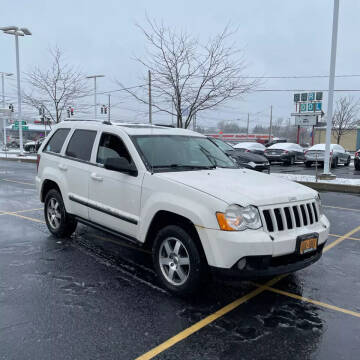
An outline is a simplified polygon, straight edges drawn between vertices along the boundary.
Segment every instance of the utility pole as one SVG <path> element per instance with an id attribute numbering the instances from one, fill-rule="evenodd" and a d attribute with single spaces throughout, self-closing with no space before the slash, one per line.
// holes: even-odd
<path id="1" fill-rule="evenodd" d="M 335 72 L 336 58 L 337 40 L 338 26 L 339 4 L 339 0 L 334 0 L 333 16 L 332 37 L 331 53 L 330 66 L 329 85 L 328 100 L 327 125 L 326 130 L 326 143 L 325 147 L 324 168 L 324 177 L 334 178 L 330 171 L 330 148 L 332 128 L 333 107 L 334 89 Z"/>
<path id="2" fill-rule="evenodd" d="M 269 142 L 271 141 L 272 131 L 272 106 L 271 104 L 270 113 L 270 120 L 269 135 Z"/>
<path id="3" fill-rule="evenodd" d="M 93 78 L 94 80 L 94 119 L 97 119 L 97 82 L 97 78 L 101 77 L 105 77 L 105 75 L 90 75 L 92 76 L 87 76 L 88 79 Z"/>
<path id="4" fill-rule="evenodd" d="M 247 123 L 247 141 L 249 137 L 249 114 L 248 112 Z"/>
<path id="5" fill-rule="evenodd" d="M 149 98 L 149 123 L 152 124 L 152 105 L 151 88 L 151 72 L 152 71 L 148 70 L 148 80 L 149 84 L 148 82 L 149 90 L 148 88 Z"/>
<path id="6" fill-rule="evenodd" d="M 2 80 L 2 106 L 4 110 L 6 106 L 5 95 L 5 76 L 11 76 L 14 74 L 1 72 Z M 7 123 L 6 119 L 6 115 L 4 114 L 3 122 L 4 136 L 4 146 L 6 150 L 7 144 L 6 127 Z"/>
<path id="7" fill-rule="evenodd" d="M 110 124 L 110 109 L 111 103 L 110 99 L 111 95 L 109 93 L 108 95 L 108 121 Z"/>

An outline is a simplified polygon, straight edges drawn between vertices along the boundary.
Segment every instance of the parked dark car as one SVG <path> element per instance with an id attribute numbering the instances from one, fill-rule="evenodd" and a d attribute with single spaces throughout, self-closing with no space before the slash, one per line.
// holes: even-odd
<path id="1" fill-rule="evenodd" d="M 30 141 L 24 144 L 24 150 L 30 152 L 37 152 L 45 138 L 41 138 L 35 141 Z"/>
<path id="2" fill-rule="evenodd" d="M 360 148 L 356 153 L 355 151 L 354 161 L 354 165 L 356 170 L 360 170 Z"/>
<path id="3" fill-rule="evenodd" d="M 287 165 L 292 165 L 298 161 L 305 161 L 305 157 L 303 148 L 299 145 L 294 143 L 278 143 L 271 146 L 265 150 L 265 155 L 270 163 L 275 162 L 281 162 Z"/>
<path id="4" fill-rule="evenodd" d="M 287 143 L 287 139 L 276 138 L 271 141 L 266 143 L 265 146 L 266 147 L 268 148 L 269 147 L 275 144 L 282 143 Z"/>
<path id="5" fill-rule="evenodd" d="M 232 157 L 236 162 L 238 166 L 258 171 L 265 171 L 270 172 L 270 165 L 268 161 L 264 156 L 256 154 L 249 152 L 245 152 L 241 150 L 233 148 L 232 146 L 219 139 L 209 137 L 209 139 L 223 151 L 228 155 Z"/>
<path id="6" fill-rule="evenodd" d="M 244 142 L 234 145 L 234 148 L 239 150 L 241 151 L 250 152 L 255 154 L 264 155 L 264 152 L 266 148 L 263 144 L 256 142 Z"/>

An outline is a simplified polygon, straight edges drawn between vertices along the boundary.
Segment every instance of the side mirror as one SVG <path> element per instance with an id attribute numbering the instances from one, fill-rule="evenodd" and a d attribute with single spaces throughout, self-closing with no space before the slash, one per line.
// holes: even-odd
<path id="1" fill-rule="evenodd" d="M 139 175 L 135 165 L 133 163 L 129 163 L 127 159 L 123 157 L 117 157 L 115 158 L 108 158 L 106 159 L 104 164 L 104 168 L 109 170 L 116 171 L 129 174 L 130 175 L 135 176 Z"/>

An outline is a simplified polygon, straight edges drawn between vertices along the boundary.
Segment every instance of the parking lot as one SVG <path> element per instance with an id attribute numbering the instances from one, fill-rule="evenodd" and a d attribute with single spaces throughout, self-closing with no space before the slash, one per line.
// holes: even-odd
<path id="1" fill-rule="evenodd" d="M 299 162 L 294 165 L 290 166 L 285 166 L 280 163 L 273 163 L 271 167 L 271 172 L 282 173 L 296 174 L 311 175 L 315 176 L 316 170 L 314 165 L 310 168 L 306 168 L 303 163 Z M 349 166 L 340 165 L 330 171 L 339 178 L 360 179 L 360 171 L 355 170 L 353 159 Z M 318 167 L 318 174 L 321 174 L 323 171 L 323 167 Z"/>
<path id="2" fill-rule="evenodd" d="M 120 241 L 112 236 L 81 225 L 73 238 L 60 241 L 50 236 L 43 218 L 42 205 L 37 198 L 34 185 L 35 164 L 0 161 L 0 359 L 258 359 L 358 359 L 360 351 L 360 195 L 336 193 L 322 193 L 322 199 L 325 212 L 331 223 L 331 233 L 322 258 L 319 262 L 294 274 L 258 281 L 228 281 L 214 279 L 193 299 L 178 298 L 159 287 L 151 262 L 151 254 Z M 310 171 L 313 175 L 314 169 L 304 169 L 303 165 L 288 167 L 273 165 L 272 172 Z M 346 168 L 342 166 L 333 171 L 359 177 L 352 165 Z"/>

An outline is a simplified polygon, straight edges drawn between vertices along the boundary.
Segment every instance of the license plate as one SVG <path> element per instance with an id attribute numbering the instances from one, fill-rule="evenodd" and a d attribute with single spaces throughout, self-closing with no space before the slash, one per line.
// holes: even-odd
<path id="1" fill-rule="evenodd" d="M 310 237 L 308 238 L 302 239 L 300 242 L 299 251 L 301 255 L 305 254 L 309 252 L 314 251 L 317 249 L 318 238 L 316 237 Z"/>

